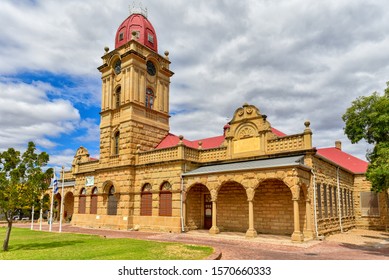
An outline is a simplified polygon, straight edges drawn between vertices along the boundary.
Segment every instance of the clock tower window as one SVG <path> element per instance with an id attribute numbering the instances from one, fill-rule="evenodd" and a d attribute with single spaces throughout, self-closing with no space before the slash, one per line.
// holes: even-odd
<path id="1" fill-rule="evenodd" d="M 145 102 L 146 108 L 152 109 L 153 107 L 155 96 L 153 90 L 149 88 L 147 88 L 146 91 L 146 98 Z"/>
<path id="2" fill-rule="evenodd" d="M 116 89 L 115 98 L 115 102 L 116 108 L 117 110 L 120 106 L 121 96 L 121 87 L 120 86 Z"/>
<path id="3" fill-rule="evenodd" d="M 113 142 L 114 146 L 113 153 L 115 155 L 119 155 L 119 143 L 120 137 L 120 133 L 119 131 L 115 133 L 114 138 L 114 144 Z"/>

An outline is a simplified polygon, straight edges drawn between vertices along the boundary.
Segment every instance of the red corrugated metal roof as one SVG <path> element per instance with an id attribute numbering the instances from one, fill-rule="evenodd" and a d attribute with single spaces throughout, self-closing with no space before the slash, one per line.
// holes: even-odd
<path id="1" fill-rule="evenodd" d="M 317 149 L 317 154 L 346 169 L 354 173 L 365 173 L 367 170 L 368 164 L 369 163 L 365 161 L 355 157 L 339 149 L 334 147 L 329 147 L 331 148 L 321 148 Z"/>
<path id="2" fill-rule="evenodd" d="M 285 136 L 286 136 L 286 134 L 274 128 L 271 128 L 272 132 L 276 135 L 280 137 Z"/>
<path id="3" fill-rule="evenodd" d="M 221 136 L 218 136 L 191 141 L 183 138 L 183 142 L 186 146 L 190 147 L 195 148 L 197 149 L 199 145 L 200 140 L 202 143 L 202 148 L 205 149 L 209 149 L 219 147 L 223 143 L 224 139 L 224 135 L 219 135 Z M 160 149 L 172 147 L 176 146 L 179 142 L 179 137 L 173 134 L 169 133 L 157 146 L 156 149 Z M 272 132 L 276 135 L 280 137 L 283 136 L 287 136 L 284 133 L 274 128 L 272 128 Z"/>
<path id="4" fill-rule="evenodd" d="M 197 149 L 199 146 L 198 142 L 202 141 L 202 148 L 205 149 L 215 148 L 220 146 L 224 140 L 224 136 L 222 135 L 220 136 L 219 136 L 208 138 L 191 141 L 183 138 L 183 142 L 186 146 Z M 179 137 L 173 134 L 169 133 L 157 146 L 156 149 L 159 149 L 172 147 L 176 146 L 179 142 Z"/>

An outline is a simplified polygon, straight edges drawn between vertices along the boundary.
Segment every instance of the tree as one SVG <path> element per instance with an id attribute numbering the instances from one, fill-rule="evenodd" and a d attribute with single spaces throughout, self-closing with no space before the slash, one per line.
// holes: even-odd
<path id="1" fill-rule="evenodd" d="M 367 153 L 367 158 L 370 162 L 366 175 L 367 179 L 372 183 L 372 189 L 378 192 L 389 189 L 389 82 L 387 82 L 387 87 L 382 97 L 377 91 L 366 97 L 360 97 L 353 101 L 351 106 L 342 117 L 345 124 L 345 133 L 352 143 L 356 143 L 363 139 L 368 143 L 374 145 L 373 149 Z"/>
<path id="2" fill-rule="evenodd" d="M 3 250 L 7 251 L 12 228 L 13 218 L 21 209 L 32 206 L 38 199 L 40 199 L 49 186 L 50 179 L 53 173 L 52 169 L 47 169 L 44 173 L 41 168 L 46 165 L 49 160 L 49 156 L 46 152 L 36 153 L 36 147 L 33 142 L 29 142 L 26 150 L 23 154 L 11 147 L 6 151 L 0 153 L 0 211 L 4 213 L 8 225 L 5 239 L 3 245 Z"/>

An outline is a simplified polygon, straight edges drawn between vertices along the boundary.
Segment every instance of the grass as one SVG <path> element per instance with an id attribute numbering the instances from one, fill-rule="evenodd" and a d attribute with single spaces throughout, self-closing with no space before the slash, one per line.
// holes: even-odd
<path id="1" fill-rule="evenodd" d="M 189 245 L 178 243 L 159 242 L 130 239 L 107 239 L 99 236 L 91 235 L 64 233 L 57 233 L 37 231 L 31 231 L 30 229 L 14 228 L 12 230 L 9 246 L 9 252 L 0 251 L 0 260 L 195 260 L 202 259 L 210 255 L 214 250 L 210 247 Z M 4 241 L 6 229 L 5 227 L 0 227 L 0 240 Z"/>

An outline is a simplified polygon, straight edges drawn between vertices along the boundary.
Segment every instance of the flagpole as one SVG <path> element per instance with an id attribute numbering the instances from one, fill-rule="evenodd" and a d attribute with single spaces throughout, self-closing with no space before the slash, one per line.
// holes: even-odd
<path id="1" fill-rule="evenodd" d="M 62 232 L 62 222 L 63 216 L 64 200 L 64 166 L 62 166 L 62 183 L 61 200 L 60 217 L 59 233 L 60 232 Z"/>
<path id="2" fill-rule="evenodd" d="M 34 205 L 32 206 L 31 221 L 31 230 L 33 230 L 34 226 Z"/>
<path id="3" fill-rule="evenodd" d="M 49 228 L 50 233 L 52 230 L 52 226 L 53 210 L 54 195 L 55 187 L 55 167 L 54 170 L 54 174 L 52 184 L 52 193 L 51 202 L 50 211 Z"/>

